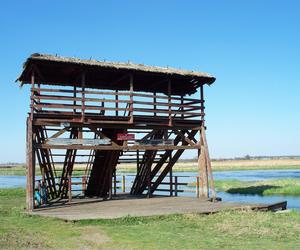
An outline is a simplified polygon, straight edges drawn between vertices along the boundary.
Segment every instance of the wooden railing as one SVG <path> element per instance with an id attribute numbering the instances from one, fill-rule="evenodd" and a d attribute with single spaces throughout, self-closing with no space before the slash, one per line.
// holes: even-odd
<path id="1" fill-rule="evenodd" d="M 168 120 L 169 125 L 172 125 L 173 120 L 181 120 L 192 119 L 203 120 L 204 116 L 204 100 L 175 96 L 170 96 L 159 94 L 155 94 L 120 91 L 101 91 L 85 89 L 60 89 L 35 87 L 31 89 L 32 93 L 31 112 L 34 114 L 46 114 L 56 116 L 60 115 L 69 116 L 83 121 L 88 117 L 103 117 L 107 116 L 112 117 L 125 117 L 125 121 L 133 122 L 135 117 L 143 117 L 164 118 Z"/>
<path id="2" fill-rule="evenodd" d="M 190 195 L 194 195 L 199 199 L 200 189 L 200 180 L 199 176 L 191 176 L 176 175 L 172 176 L 167 176 L 163 182 L 159 186 L 154 193 L 156 195 L 183 196 Z M 67 178 L 68 189 L 67 196 L 70 203 L 74 195 L 84 194 L 87 187 L 88 177 L 84 175 L 74 175 Z M 136 175 L 130 174 L 124 175 L 117 175 L 113 177 L 111 191 L 114 196 L 121 193 L 129 193 L 133 183 L 133 177 Z M 35 189 L 36 193 L 36 197 L 41 197 L 40 205 L 48 202 L 43 193 L 43 192 L 47 192 L 46 182 L 42 180 L 36 180 Z M 58 185 L 60 178 L 56 177 Z"/>

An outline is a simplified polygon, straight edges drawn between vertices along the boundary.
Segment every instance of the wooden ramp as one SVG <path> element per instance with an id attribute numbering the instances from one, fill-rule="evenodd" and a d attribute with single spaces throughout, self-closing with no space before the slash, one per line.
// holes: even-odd
<path id="1" fill-rule="evenodd" d="M 168 197 L 156 196 L 150 199 L 146 199 L 143 197 L 120 195 L 119 197 L 113 200 L 107 200 L 105 201 L 100 199 L 96 200 L 78 199 L 77 201 L 74 199 L 72 204 L 66 205 L 43 208 L 34 210 L 31 214 L 58 218 L 66 220 L 100 219 L 110 219 L 128 216 L 149 216 L 160 215 L 181 214 L 192 213 L 207 214 L 219 212 L 226 209 L 240 209 L 261 210 L 265 211 L 274 209 L 278 210 L 282 210 L 286 209 L 286 202 L 267 205 L 263 204 L 251 204 L 232 202 L 212 202 L 208 200 L 188 197 Z"/>

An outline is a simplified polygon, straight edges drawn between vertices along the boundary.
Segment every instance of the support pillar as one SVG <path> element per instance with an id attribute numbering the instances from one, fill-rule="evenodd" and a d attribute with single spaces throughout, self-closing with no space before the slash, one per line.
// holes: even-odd
<path id="1" fill-rule="evenodd" d="M 199 158 L 198 161 L 200 178 L 201 182 L 200 197 L 205 198 L 209 198 L 209 187 L 211 188 L 211 192 L 212 198 L 216 198 L 216 196 L 214 184 L 214 180 L 212 172 L 211 163 L 209 155 L 208 147 L 205 133 L 205 129 L 203 125 L 199 131 L 200 133 L 200 145 L 201 145 Z"/>
<path id="2" fill-rule="evenodd" d="M 35 176 L 35 150 L 33 144 L 33 128 L 32 121 L 29 116 L 27 119 L 27 130 L 26 151 L 26 175 L 27 179 L 26 186 L 26 202 L 27 210 L 31 212 L 34 208 L 34 202 Z"/>
<path id="3" fill-rule="evenodd" d="M 200 153 L 198 161 L 199 171 L 201 187 L 200 190 L 200 197 L 203 198 L 209 198 L 209 186 L 208 182 L 207 165 L 205 156 L 205 152 L 204 146 L 201 145 Z"/>

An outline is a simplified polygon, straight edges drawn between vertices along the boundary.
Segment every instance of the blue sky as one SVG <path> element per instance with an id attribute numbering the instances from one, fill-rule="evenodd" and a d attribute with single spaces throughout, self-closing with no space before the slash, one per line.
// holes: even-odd
<path id="1" fill-rule="evenodd" d="M 249 155 L 300 155 L 300 103 L 299 98 L 300 84 L 300 1 L 254 1 L 133 1 L 11 1 L 1 2 L 0 14 L 1 54 L 0 67 L 1 71 L 0 84 L 1 139 L 0 150 L 0 162 L 25 162 L 25 126 L 26 114 L 29 110 L 29 91 L 27 87 L 21 89 L 14 82 L 21 70 L 22 64 L 29 55 L 35 52 L 56 54 L 65 56 L 122 61 L 129 61 L 152 65 L 169 66 L 209 72 L 217 77 L 216 83 L 206 89 L 207 135 L 212 157 L 231 157 Z"/>

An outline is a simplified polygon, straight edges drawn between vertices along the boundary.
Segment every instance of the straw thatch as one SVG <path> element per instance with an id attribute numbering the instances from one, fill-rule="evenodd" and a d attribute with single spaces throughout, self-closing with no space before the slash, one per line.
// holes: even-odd
<path id="1" fill-rule="evenodd" d="M 191 94 L 195 92 L 197 87 L 203 84 L 211 84 L 215 81 L 214 77 L 206 73 L 176 69 L 167 67 L 167 68 L 152 66 L 147 66 L 140 64 L 113 62 L 90 60 L 86 60 L 75 58 L 70 58 L 36 53 L 31 55 L 24 64 L 23 71 L 18 80 L 23 84 L 29 83 L 32 70 L 34 69 L 36 73 L 36 80 L 42 84 L 59 85 L 80 86 L 80 76 L 84 71 L 86 75 L 86 87 L 96 88 L 128 90 L 129 85 L 125 75 L 133 74 L 134 80 L 134 88 L 136 91 L 155 92 L 160 92 L 165 93 L 167 89 L 166 80 L 171 80 L 172 86 L 172 94 Z"/>

